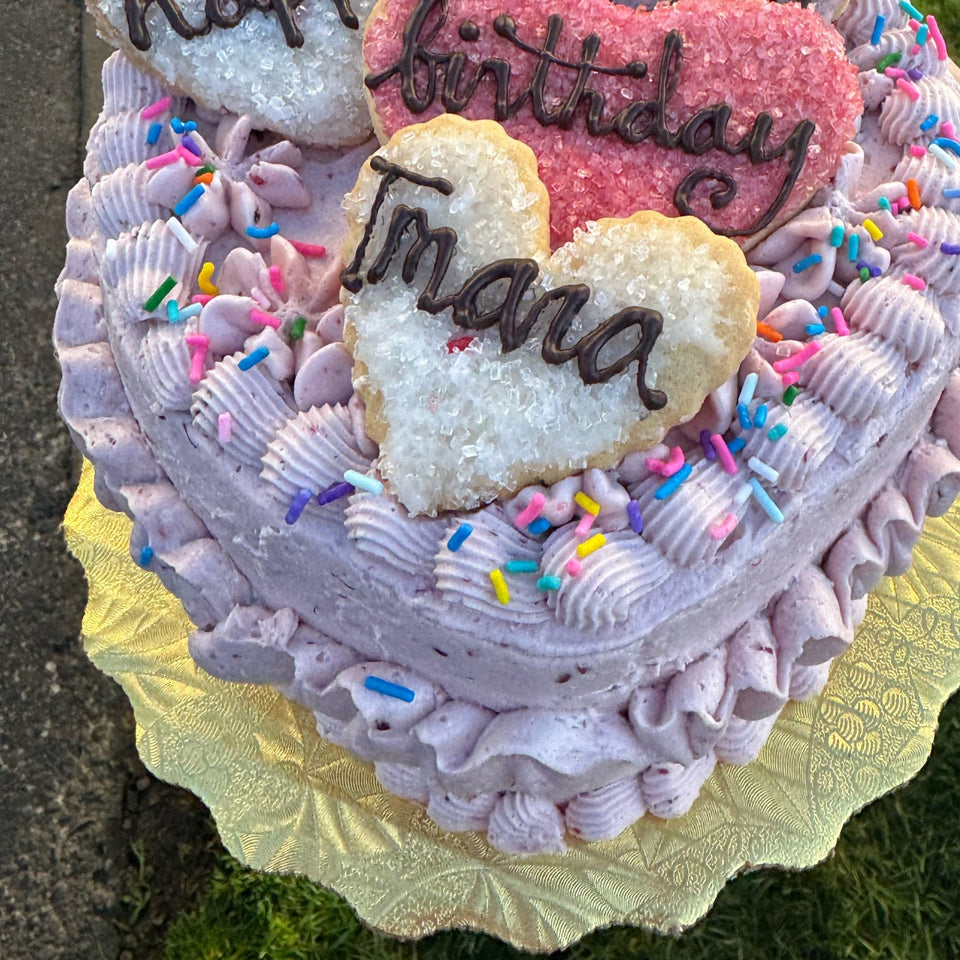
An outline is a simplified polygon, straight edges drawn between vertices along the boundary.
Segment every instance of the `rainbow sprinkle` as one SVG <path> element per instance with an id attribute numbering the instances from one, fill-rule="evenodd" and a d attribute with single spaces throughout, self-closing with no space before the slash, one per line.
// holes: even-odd
<path id="1" fill-rule="evenodd" d="M 364 684 L 365 689 L 409 703 L 413 702 L 415 698 L 415 693 L 412 689 L 396 684 L 374 675 L 369 675 L 365 677 Z"/>

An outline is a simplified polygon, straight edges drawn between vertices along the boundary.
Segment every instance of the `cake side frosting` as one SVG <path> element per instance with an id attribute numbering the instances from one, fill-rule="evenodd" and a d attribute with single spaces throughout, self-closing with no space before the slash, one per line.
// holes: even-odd
<path id="1" fill-rule="evenodd" d="M 778 470 L 784 488 L 773 488 L 786 522 L 773 526 L 752 500 L 735 503 L 743 481 L 708 461 L 695 430 L 671 438 L 694 469 L 691 480 L 665 502 L 652 495 L 664 479 L 633 459 L 611 476 L 597 471 L 541 491 L 555 531 L 538 539 L 512 522 L 537 491 L 526 491 L 514 502 L 444 521 L 411 521 L 399 506 L 357 491 L 325 512 L 307 509 L 287 533 L 304 534 L 302 553 L 274 531 L 299 492 L 296 463 L 304 477 L 325 461 L 330 484 L 347 468 L 366 472 L 376 452 L 360 431 L 355 402 L 298 411 L 296 380 L 306 365 L 279 335 L 243 329 L 255 307 L 239 304 L 240 329 L 223 303 L 203 306 L 222 359 L 188 397 L 190 351 L 161 324 L 140 322 L 140 290 L 129 291 L 117 260 L 144 247 L 165 266 L 193 276 L 208 248 L 192 260 L 155 224 L 132 239 L 102 183 L 111 175 L 105 149 L 92 149 L 93 187 L 80 185 L 71 202 L 71 240 L 58 332 L 65 372 L 64 411 L 98 466 L 99 489 L 136 515 L 135 556 L 146 546 L 197 622 L 222 625 L 192 643 L 199 659 L 216 673 L 278 684 L 316 711 L 323 732 L 378 762 L 378 775 L 396 791 L 425 800 L 438 822 L 474 829 L 488 816 L 492 840 L 512 850 L 562 843 L 564 803 L 569 828 L 590 839 L 616 831 L 604 804 L 665 815 L 683 812 L 717 757 L 737 763 L 750 758 L 788 695 L 810 696 L 826 678 L 823 664 L 849 642 L 867 590 L 886 569 L 901 571 L 929 506 L 939 510 L 955 490 L 957 448 L 945 415 L 932 415 L 938 435 L 917 436 L 910 425 L 927 421 L 956 361 L 956 275 L 930 237 L 949 247 L 955 224 L 948 197 L 923 196 L 923 209 L 897 216 L 876 210 L 879 195 L 900 206 L 911 180 L 926 194 L 923 175 L 885 184 L 855 150 L 820 207 L 829 215 L 796 218 L 757 250 L 758 266 L 790 265 L 814 253 L 834 267 L 802 276 L 763 319 L 785 335 L 778 347 L 758 343 L 732 392 L 737 395 L 747 372 L 758 376 L 748 415 L 752 425 L 765 402 L 766 429 L 735 427 L 753 456 Z M 602 506 L 597 522 L 609 535 L 609 566 L 602 552 L 548 601 L 532 596 L 512 610 L 462 575 L 525 552 L 551 570 L 564 566 L 582 511 L 568 505 L 578 489 Z M 847 287 L 837 306 L 853 331 L 847 338 L 824 334 L 821 349 L 798 369 L 804 391 L 791 407 L 775 403 L 784 386 L 773 364 L 800 351 L 810 313 L 796 303 L 832 297 L 831 282 Z M 817 558 L 831 545 L 843 483 L 858 487 L 860 501 L 839 504 L 846 516 L 863 515 L 830 551 L 823 569 L 804 560 L 762 571 L 762 577 L 707 580 L 699 566 L 709 562 L 739 573 L 800 529 Z M 324 568 L 343 584 L 317 612 L 315 582 L 273 592 L 249 557 L 258 552 L 276 567 L 303 569 L 316 542 L 329 543 L 345 563 Z M 627 653 L 614 637 L 644 603 L 660 606 L 666 577 L 715 602 L 707 612 L 666 611 L 651 642 Z M 518 649 L 480 659 L 479 676 L 539 670 L 547 693 L 515 684 L 514 701 L 499 705 L 477 686 L 468 654 L 505 614 L 518 618 L 500 634 Z M 369 615 L 399 590 L 416 599 L 414 624 L 435 619 L 435 633 L 411 639 L 412 651 L 379 632 Z M 268 285 L 274 256 L 291 278 L 299 262 L 277 241 L 260 265 L 234 256 L 238 300 Z M 885 277 L 863 282 L 829 237 L 838 222 L 855 225 L 872 266 L 882 265 Z M 219 418 L 234 389 L 252 391 L 253 408 L 276 418 L 237 416 L 236 447 L 220 440 Z M 241 379 L 232 352 L 253 350 L 269 341 L 275 366 Z M 165 480 L 182 467 L 167 461 L 186 425 L 202 469 Z M 365 687 L 370 674 L 415 691 L 413 710 Z M 314 302 L 317 329 L 314 356 L 336 343 L 336 317 Z M 717 397 L 705 412 L 717 434 L 740 415 Z M 322 635 L 332 608 L 344 613 L 346 646 Z M 459 552 L 444 546 L 463 520 L 478 521 Z M 636 548 L 653 558 L 639 584 L 629 569 Z M 625 508 L 639 504 L 647 530 L 638 538 Z M 237 514 L 257 532 L 238 550 Z M 690 634 L 704 641 L 676 653 L 675 637 Z M 192 483 L 214 492 L 190 495 L 192 511 L 179 500 Z M 145 106 L 158 91 L 144 87 L 128 109 Z M 130 228 L 155 215 L 150 207 L 130 212 Z M 129 408 L 141 423 L 159 416 L 144 443 Z M 862 225 L 868 218 L 884 232 L 877 245 Z M 736 522 L 725 538 L 710 535 L 733 514 Z M 879 311 L 866 294 L 887 282 Z M 581 703 L 591 700 L 598 715 L 583 722 Z M 316 379 L 337 383 L 337 362 Z M 576 639 L 581 649 L 546 660 Z M 230 479 L 238 466 L 249 496 Z M 768 435 L 782 422 L 788 432 L 775 441 Z M 127 141 L 111 133 L 110 150 Z M 670 448 L 650 454 L 669 462 Z"/>

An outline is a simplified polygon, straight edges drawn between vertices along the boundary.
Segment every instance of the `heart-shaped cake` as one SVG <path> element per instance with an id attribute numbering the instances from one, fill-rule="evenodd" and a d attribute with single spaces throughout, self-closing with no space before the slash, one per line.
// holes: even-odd
<path id="1" fill-rule="evenodd" d="M 499 850 L 526 854 L 614 836 L 646 813 L 671 818 L 689 810 L 716 762 L 746 763 L 756 756 L 785 702 L 814 696 L 853 635 L 877 579 L 906 571 L 926 513 L 943 513 L 960 487 L 960 95 L 934 18 L 915 19 L 892 0 L 851 0 L 838 25 L 849 50 L 808 10 L 753 0 L 684 0 L 650 14 L 603 7 L 609 23 L 660 24 L 630 49 L 614 44 L 575 0 L 564 7 L 562 31 L 547 6 L 525 18 L 447 3 L 447 30 L 414 34 L 431 52 L 453 28 L 467 50 L 506 42 L 529 72 L 507 76 L 491 46 L 475 103 L 501 83 L 514 101 L 543 69 L 519 108 L 545 110 L 544 138 L 580 137 L 579 146 L 536 159 L 547 192 L 551 162 L 568 163 L 550 207 L 591 196 L 597 205 L 554 225 L 550 254 L 544 196 L 530 153 L 481 121 L 445 117 L 398 133 L 384 149 L 315 150 L 254 129 L 249 119 L 201 109 L 115 55 L 104 68 L 105 111 L 91 133 L 83 178 L 68 200 L 69 243 L 54 334 L 64 375 L 60 409 L 95 470 L 100 499 L 134 518 L 130 553 L 180 597 L 197 628 L 189 643 L 195 662 L 222 679 L 273 684 L 312 711 L 321 735 L 372 761 L 385 788 L 419 801 L 444 829 L 482 831 Z M 786 181 L 789 153 L 762 160 L 809 117 L 840 146 L 809 139 L 803 167 L 778 217 L 821 181 L 809 204 L 767 235 L 724 241 L 689 223 L 607 206 L 625 184 L 655 184 L 666 199 L 689 174 L 674 161 L 719 163 L 741 190 L 719 214 L 753 196 L 746 223 L 770 208 Z M 583 129 L 611 118 L 610 77 L 626 90 L 622 125 L 646 117 L 655 132 L 629 149 L 651 151 L 635 170 L 618 132 L 587 140 Z M 458 70 L 467 91 L 469 62 L 454 52 L 405 64 L 418 95 Z M 726 121 L 726 133 L 748 138 L 743 153 L 688 153 L 648 141 L 684 125 L 695 152 Z M 277 5 L 221 30 L 243 55 L 243 22 L 282 31 Z M 394 44 L 370 71 L 390 71 L 405 41 L 377 24 L 377 44 Z M 749 14 L 766 46 L 747 52 L 736 24 Z M 142 5 L 154 43 L 168 27 L 159 2 Z M 684 58 L 661 63 L 676 17 Z M 614 426 L 596 451 L 584 426 L 595 401 L 597 432 Z M 642 445 L 671 423 L 661 443 L 620 456 L 621 436 Z M 849 78 L 855 74 L 866 108 L 853 125 Z M 580 87 L 553 57 L 582 64 Z M 402 82 L 398 72 L 372 87 L 377 98 Z M 766 132 L 751 163 L 749 129 Z M 671 364 L 698 358 L 674 380 Z M 702 90 L 689 81 L 709 61 Z"/>
<path id="2" fill-rule="evenodd" d="M 625 217 L 640 209 L 699 216 L 717 232 L 747 238 L 795 213 L 832 176 L 863 107 L 854 69 L 845 57 L 841 38 L 813 9 L 761 0 L 685 0 L 638 11 L 606 0 L 572 0 L 555 9 L 532 0 L 380 0 L 369 18 L 364 40 L 366 80 L 378 133 L 385 138 L 407 125 L 445 112 L 500 121 L 510 135 L 532 146 L 552 202 L 552 240 L 555 245 L 571 239 L 574 228 L 602 216 Z"/>
<path id="3" fill-rule="evenodd" d="M 549 255 L 549 204 L 530 148 L 506 136 L 499 124 L 441 116 L 400 133 L 366 165 L 345 206 L 354 224 L 343 248 L 347 340 L 356 361 L 355 384 L 367 407 L 367 431 L 380 445 L 378 467 L 393 494 L 413 514 L 472 508 L 535 482 L 555 482 L 587 467 L 613 468 L 627 453 L 657 444 L 669 428 L 694 416 L 708 394 L 733 375 L 753 341 L 760 285 L 734 242 L 712 234 L 699 220 L 641 212 L 626 220 L 601 220 Z M 430 464 L 431 483 L 422 483 L 424 464 Z"/>

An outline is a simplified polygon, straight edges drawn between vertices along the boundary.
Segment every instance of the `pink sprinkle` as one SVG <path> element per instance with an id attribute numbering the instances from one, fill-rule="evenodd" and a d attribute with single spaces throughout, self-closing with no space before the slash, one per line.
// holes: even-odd
<path id="1" fill-rule="evenodd" d="M 575 532 L 578 537 L 585 537 L 590 530 L 595 520 L 595 515 L 586 512 L 580 520 L 575 528 Z"/>
<path id="2" fill-rule="evenodd" d="M 927 15 L 926 20 L 929 30 L 930 35 L 933 39 L 936 47 L 938 60 L 942 61 L 946 61 L 948 57 L 947 48 L 946 44 L 939 27 L 936 18 L 932 15 Z"/>
<path id="3" fill-rule="evenodd" d="M 152 119 L 167 110 L 172 105 L 172 98 L 169 96 L 165 96 L 146 107 L 141 112 L 140 117 L 145 120 Z"/>
<path id="4" fill-rule="evenodd" d="M 209 301 L 213 299 L 213 295 L 205 294 L 198 294 L 191 297 L 191 302 L 198 303 L 202 305 L 206 305 Z"/>
<path id="5" fill-rule="evenodd" d="M 906 196 L 900 198 L 898 202 L 898 213 L 901 213 L 906 210 L 911 208 L 912 204 L 910 198 Z"/>
<path id="6" fill-rule="evenodd" d="M 190 382 L 196 384 L 202 380 L 205 366 L 205 351 L 197 351 L 192 356 L 189 378 Z"/>
<path id="7" fill-rule="evenodd" d="M 727 473 L 732 475 L 738 473 L 738 468 L 728 447 L 723 437 L 719 434 L 712 434 L 710 438 L 716 452 L 718 460 L 723 468 Z"/>
<path id="8" fill-rule="evenodd" d="M 515 519 L 515 525 L 519 528 L 523 528 L 533 521 L 538 518 L 546 501 L 546 497 L 543 493 L 537 492 L 533 495 L 527 507 L 518 514 Z"/>
<path id="9" fill-rule="evenodd" d="M 250 297 L 253 299 L 264 309 L 269 308 L 270 304 L 268 299 L 261 289 L 257 285 L 250 288 Z"/>
<path id="10" fill-rule="evenodd" d="M 669 460 L 662 460 L 655 458 L 646 458 L 645 463 L 647 469 L 664 477 L 670 477 L 679 471 L 684 464 L 685 460 L 683 450 L 678 446 L 671 448 Z"/>
<path id="11" fill-rule="evenodd" d="M 232 437 L 232 418 L 230 412 L 225 412 L 218 415 L 218 429 L 219 441 L 222 443 L 227 443 L 231 441 Z"/>
<path id="12" fill-rule="evenodd" d="M 923 279 L 913 274 L 907 273 L 902 278 L 904 283 L 905 283 L 913 289 L 919 291 L 925 291 L 927 284 Z"/>
<path id="13" fill-rule="evenodd" d="M 256 309 L 252 308 L 249 314 L 250 321 L 277 329 L 280 327 L 280 320 L 276 317 Z"/>
<path id="14" fill-rule="evenodd" d="M 907 73 L 903 69 L 890 66 L 886 68 L 884 72 L 886 76 L 893 78 L 907 78 Z"/>
<path id="15" fill-rule="evenodd" d="M 941 135 L 950 139 L 956 139 L 955 125 L 949 120 L 942 123 L 940 129 Z"/>
<path id="16" fill-rule="evenodd" d="M 179 157 L 178 148 L 163 154 L 145 160 L 145 165 L 147 169 L 154 170 L 171 164 L 177 161 Z"/>
<path id="17" fill-rule="evenodd" d="M 929 245 L 929 240 L 914 232 L 908 232 L 907 236 L 910 241 L 922 249 L 926 249 Z"/>
<path id="18" fill-rule="evenodd" d="M 921 50 L 920 44 L 914 44 L 910 51 L 912 56 L 916 56 Z"/>
<path id="19" fill-rule="evenodd" d="M 198 167 L 204 165 L 204 159 L 194 154 L 186 148 L 179 144 L 176 149 L 176 153 L 190 166 Z"/>
<path id="20" fill-rule="evenodd" d="M 579 559 L 573 557 L 568 560 L 565 570 L 571 577 L 578 577 L 582 569 L 582 565 Z"/>
<path id="21" fill-rule="evenodd" d="M 796 371 L 789 371 L 781 375 L 781 380 L 784 387 L 788 387 L 798 382 L 799 380 L 799 373 Z"/>
<path id="22" fill-rule="evenodd" d="M 193 347 L 206 351 L 209 346 L 209 337 L 203 334 L 197 333 L 190 334 L 187 334 L 184 339 L 187 345 Z"/>
<path id="23" fill-rule="evenodd" d="M 923 157 L 927 153 L 926 148 L 920 145 L 915 144 L 910 146 L 910 154 L 914 157 L 919 158 Z"/>
<path id="24" fill-rule="evenodd" d="M 788 357 L 778 360 L 773 363 L 773 369 L 779 373 L 794 369 L 800 366 L 817 353 L 821 348 L 818 341 L 811 341 L 800 350 Z"/>
<path id="25" fill-rule="evenodd" d="M 321 258 L 326 256 L 326 250 L 323 245 L 313 244 L 295 240 L 289 240 L 292 246 L 302 255 L 306 257 L 310 257 Z"/>
<path id="26" fill-rule="evenodd" d="M 915 18 L 911 17 L 908 21 L 909 26 L 915 34 L 919 29 L 920 25 L 920 21 Z"/>
<path id="27" fill-rule="evenodd" d="M 728 513 L 722 522 L 711 527 L 710 532 L 710 536 L 714 539 L 720 540 L 724 539 L 734 530 L 738 523 L 737 515 L 733 513 Z"/>
<path id="28" fill-rule="evenodd" d="M 834 324 L 835 331 L 838 336 L 849 336 L 850 330 L 841 309 L 838 306 L 831 309 L 830 314 Z"/>
<path id="29" fill-rule="evenodd" d="M 271 284 L 277 293 L 282 296 L 285 292 L 286 288 L 282 275 L 281 269 L 277 264 L 270 267 L 268 272 Z"/>
<path id="30" fill-rule="evenodd" d="M 915 102 L 920 99 L 920 93 L 913 83 L 907 79 L 902 77 L 897 80 L 897 86 L 906 93 L 911 100 Z"/>

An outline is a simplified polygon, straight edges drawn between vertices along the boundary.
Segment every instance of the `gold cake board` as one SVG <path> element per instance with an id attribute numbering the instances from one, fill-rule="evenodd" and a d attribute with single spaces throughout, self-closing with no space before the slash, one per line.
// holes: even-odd
<path id="1" fill-rule="evenodd" d="M 68 545 L 85 568 L 90 588 L 83 629 L 84 646 L 95 666 L 120 682 L 134 709 L 139 754 L 154 775 L 192 791 L 209 806 L 227 850 L 258 870 L 302 874 L 344 896 L 367 923 L 393 936 L 420 937 L 450 926 L 484 931 L 526 950 L 558 950 L 601 926 L 627 923 L 666 932 L 690 926 L 706 913 L 728 879 L 748 866 L 810 867 L 827 857 L 852 813 L 914 776 L 929 756 L 940 708 L 960 683 L 960 507 L 927 523 L 909 574 L 882 582 L 871 597 L 867 616 L 850 650 L 836 661 L 821 697 L 785 708 L 758 760 L 747 766 L 718 765 L 689 814 L 668 822 L 647 816 L 612 841 L 590 844 L 573 841 L 567 854 L 521 858 L 499 854 L 478 834 L 446 834 L 428 819 L 420 806 L 382 791 L 370 766 L 317 737 L 312 715 L 267 687 L 222 683 L 197 669 L 187 653 L 188 617 L 156 576 L 136 566 L 129 553 L 130 520 L 101 506 L 93 494 L 93 470 L 88 462 L 64 520 Z"/>

